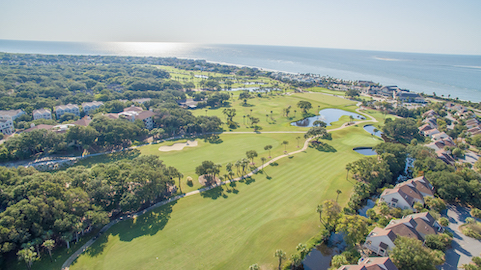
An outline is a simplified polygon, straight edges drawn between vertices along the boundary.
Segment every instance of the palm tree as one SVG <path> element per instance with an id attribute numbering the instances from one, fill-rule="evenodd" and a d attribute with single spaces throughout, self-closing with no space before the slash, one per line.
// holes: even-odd
<path id="1" fill-rule="evenodd" d="M 288 143 L 290 142 L 287 141 L 283 141 L 282 143 L 285 147 L 285 152 L 287 152 L 286 148 Z"/>
<path id="2" fill-rule="evenodd" d="M 264 170 L 264 165 L 267 159 L 265 157 L 261 157 L 262 167 L 263 172 Z"/>
<path id="3" fill-rule="evenodd" d="M 271 110 L 270 112 L 271 116 L 271 120 L 272 118 L 273 111 Z"/>
<path id="4" fill-rule="evenodd" d="M 243 120 L 245 126 L 245 121 L 246 115 L 243 115 Z"/>
<path id="5" fill-rule="evenodd" d="M 338 202 L 338 198 L 339 196 L 342 192 L 342 191 L 338 189 L 339 190 L 336 190 L 337 195 L 336 200 L 336 204 Z"/>
<path id="6" fill-rule="evenodd" d="M 270 115 L 266 114 L 266 122 L 268 122 L 268 116 Z"/>
<path id="7" fill-rule="evenodd" d="M 286 259 L 286 254 L 283 250 L 279 249 L 275 251 L 274 257 L 278 258 L 279 263 L 278 266 L 278 270 L 280 270 L 282 265 L 282 260 Z"/>
<path id="8" fill-rule="evenodd" d="M 179 188 L 181 195 L 183 192 L 182 193 L 181 183 L 181 179 L 182 179 L 184 175 L 182 173 L 178 172 L 177 171 L 177 175 L 179 182 Z"/>
<path id="9" fill-rule="evenodd" d="M 346 181 L 348 179 L 348 175 L 350 170 L 354 168 L 353 167 L 349 162 L 346 166 L 347 173 L 346 177 Z"/>
<path id="10" fill-rule="evenodd" d="M 23 260 L 26 264 L 28 269 L 30 270 L 32 265 L 34 261 L 38 259 L 36 251 L 35 253 L 33 247 L 27 247 L 29 248 L 25 248 L 17 252 L 17 255 L 19 260 Z"/>
<path id="11" fill-rule="evenodd" d="M 296 116 L 296 112 L 298 111 L 294 110 L 294 119 Z"/>
<path id="12" fill-rule="evenodd" d="M 299 145 L 299 141 L 301 138 L 299 135 L 297 138 L 296 136 L 297 144 L 297 148 L 301 147 Z"/>
<path id="13" fill-rule="evenodd" d="M 266 145 L 264 148 L 264 150 L 268 150 L 269 152 L 269 157 L 267 158 L 271 158 L 271 152 L 270 152 L 272 148 L 272 145 Z"/>
<path id="14" fill-rule="evenodd" d="M 324 223 L 322 219 L 322 215 L 323 207 L 322 205 L 318 205 L 316 209 L 316 211 L 319 215 L 320 219 L 320 221 L 324 226 Z"/>
<path id="15" fill-rule="evenodd" d="M 68 249 L 70 249 L 70 242 L 72 239 L 72 235 L 69 233 L 65 233 L 65 234 L 61 236 L 61 239 L 66 242 L 67 248 Z"/>
<path id="16" fill-rule="evenodd" d="M 240 168 L 242 164 L 240 160 L 237 160 L 234 165 L 237 169 L 237 175 L 239 175 L 239 168 Z"/>
<path id="17" fill-rule="evenodd" d="M 350 118 L 350 122 L 353 123 L 354 118 L 353 117 L 351 114 L 349 117 Z"/>
<path id="18" fill-rule="evenodd" d="M 52 263 L 52 257 L 51 252 L 55 245 L 55 240 L 50 239 L 48 240 L 47 240 L 41 245 L 47 249 L 50 256 L 50 259 Z"/>

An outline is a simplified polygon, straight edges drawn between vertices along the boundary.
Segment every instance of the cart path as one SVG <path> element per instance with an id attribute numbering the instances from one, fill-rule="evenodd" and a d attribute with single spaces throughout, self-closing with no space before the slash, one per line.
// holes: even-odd
<path id="1" fill-rule="evenodd" d="M 310 141 L 315 138 L 313 136 L 305 141 L 303 147 L 298 150 L 278 156 L 261 165 L 245 175 L 210 186 L 172 197 L 168 199 L 157 203 L 143 210 L 133 214 L 123 216 L 112 221 L 106 225 L 100 230 L 99 234 L 106 232 L 112 226 L 123 220 L 135 218 L 152 210 L 159 207 L 182 198 L 198 194 L 213 189 L 217 187 L 248 178 L 252 176 L 267 166 L 283 158 L 303 152 L 308 148 Z M 62 266 L 61 270 L 69 270 L 70 265 L 88 248 L 97 240 L 97 236 L 95 236 L 82 246 L 67 259 Z M 355 111 L 367 117 L 371 118 L 371 120 L 358 121 L 351 124 L 349 122 L 344 124 L 340 127 L 328 130 L 328 132 L 340 130 L 350 126 L 360 124 L 358 123 L 373 122 L 378 122 L 374 117 L 362 112 L 358 109 Z M 261 132 L 225 132 L 221 134 L 257 134 Z M 265 133 L 305 133 L 307 132 L 289 131 L 273 131 L 269 132 L 262 132 Z"/>

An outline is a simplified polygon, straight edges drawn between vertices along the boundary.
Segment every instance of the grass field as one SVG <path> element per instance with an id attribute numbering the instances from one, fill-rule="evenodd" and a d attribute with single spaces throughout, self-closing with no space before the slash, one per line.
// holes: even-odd
<path id="1" fill-rule="evenodd" d="M 327 108 L 336 108 L 354 112 L 356 108 L 356 102 L 345 99 L 317 93 L 296 93 L 298 94 L 275 96 L 265 96 L 261 98 L 249 99 L 247 105 L 243 105 L 243 101 L 236 99 L 233 101 L 231 100 L 230 108 L 236 109 L 237 114 L 233 120 L 238 123 L 239 127 L 235 129 L 230 129 L 225 124 L 224 128 L 228 131 L 254 131 L 250 125 L 247 118 L 244 120 L 243 115 L 250 115 L 259 118 L 259 126 L 261 127 L 260 131 L 306 131 L 309 129 L 290 125 L 292 122 L 303 119 L 302 112 L 297 106 L 297 103 L 302 100 L 311 102 L 312 106 L 311 113 L 317 114 L 319 110 Z M 225 117 L 223 113 L 224 107 L 212 109 L 199 109 L 192 111 L 194 115 L 200 115 L 217 116 L 225 122 Z M 283 116 L 283 109 L 289 106 L 291 106 L 291 112 L 288 117 Z M 334 125 L 330 128 L 338 127 Z M 343 122 L 337 125 L 342 125 Z"/>
<path id="2" fill-rule="evenodd" d="M 306 241 L 319 231 L 319 224 L 315 206 L 326 199 L 335 199 L 337 188 L 343 192 L 338 200 L 342 205 L 348 200 L 352 186 L 345 178 L 345 164 L 362 157 L 351 149 L 355 146 L 373 146 L 381 141 L 358 127 L 353 127 L 333 132 L 333 141 L 325 141 L 336 150 L 329 152 L 321 152 L 311 148 L 304 152 L 288 158 L 284 158 L 247 181 L 236 183 L 234 187 L 220 187 L 205 193 L 185 198 L 130 221 L 125 221 L 113 227 L 71 266 L 72 270 L 85 269 L 245 269 L 254 262 L 271 269 L 275 264 L 274 251 L 280 248 L 290 254 L 294 253 L 296 244 Z M 172 162 L 190 161 L 192 153 L 186 151 L 171 158 Z M 198 149 L 210 146 L 205 144 Z M 232 134 L 223 136 L 241 136 Z"/>

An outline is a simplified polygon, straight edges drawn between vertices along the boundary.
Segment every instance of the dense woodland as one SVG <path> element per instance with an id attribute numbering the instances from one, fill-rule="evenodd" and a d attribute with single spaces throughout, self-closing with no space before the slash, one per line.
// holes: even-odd
<path id="1" fill-rule="evenodd" d="M 88 169 L 80 166 L 53 173 L 45 173 L 39 172 L 32 168 L 10 168 L 0 167 L 0 189 L 2 190 L 0 200 L 0 251 L 2 256 L 8 253 L 15 255 L 18 250 L 31 246 L 38 250 L 46 240 L 53 239 L 57 245 L 69 245 L 69 241 L 78 241 L 79 236 L 97 226 L 108 223 L 110 217 L 137 210 L 143 206 L 147 206 L 170 195 L 175 190 L 174 185 L 175 180 L 182 175 L 173 167 L 167 167 L 155 156 L 141 156 L 131 160 L 124 160 L 108 164 L 100 164 Z"/>

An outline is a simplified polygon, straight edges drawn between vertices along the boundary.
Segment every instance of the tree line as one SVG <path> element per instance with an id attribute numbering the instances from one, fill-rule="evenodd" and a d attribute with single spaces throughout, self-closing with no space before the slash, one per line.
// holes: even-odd
<path id="1" fill-rule="evenodd" d="M 14 255 L 18 253 L 22 260 L 38 256 L 42 250 L 51 251 L 52 245 L 64 245 L 68 247 L 71 241 L 78 241 L 80 236 L 96 227 L 108 223 L 110 218 L 114 218 L 121 214 L 136 211 L 166 197 L 176 190 L 174 181 L 182 175 L 176 168 L 167 166 L 156 156 L 140 156 L 130 160 L 123 160 L 107 164 L 98 164 L 90 169 L 80 166 L 53 173 L 47 173 L 39 172 L 32 168 L 10 168 L 0 167 L 0 206 L 2 210 L 0 214 L 0 256 Z"/>

